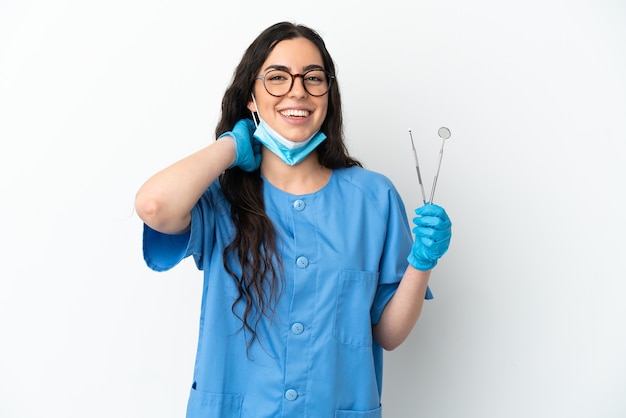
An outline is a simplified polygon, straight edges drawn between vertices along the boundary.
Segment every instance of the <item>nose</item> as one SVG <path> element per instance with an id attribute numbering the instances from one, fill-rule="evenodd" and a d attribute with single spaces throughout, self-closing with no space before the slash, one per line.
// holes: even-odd
<path id="1" fill-rule="evenodd" d="M 304 85 L 304 76 L 301 74 L 296 74 L 294 75 L 293 76 L 293 85 L 290 94 L 293 96 L 299 97 L 303 97 L 308 94 Z M 300 79 L 300 81 L 297 80 Z"/>

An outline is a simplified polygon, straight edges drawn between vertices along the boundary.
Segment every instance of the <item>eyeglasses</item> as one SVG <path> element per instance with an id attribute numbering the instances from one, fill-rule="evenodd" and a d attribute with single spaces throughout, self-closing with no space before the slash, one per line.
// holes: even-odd
<path id="1" fill-rule="evenodd" d="M 261 79 L 266 90 L 270 95 L 277 97 L 283 96 L 290 92 L 293 87 L 295 78 L 299 77 L 302 78 L 303 85 L 305 90 L 309 95 L 317 97 L 325 95 L 329 90 L 335 77 L 329 73 L 321 69 L 312 69 L 301 74 L 292 74 L 286 70 L 271 69 L 263 75 L 256 76 L 256 79 Z"/>

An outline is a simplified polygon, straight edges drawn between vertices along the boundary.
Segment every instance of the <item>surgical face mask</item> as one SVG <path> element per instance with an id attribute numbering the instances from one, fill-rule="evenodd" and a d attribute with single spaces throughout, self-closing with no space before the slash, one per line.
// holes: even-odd
<path id="1" fill-rule="evenodd" d="M 303 160 L 322 142 L 326 139 L 326 135 L 319 130 L 306 140 L 302 142 L 295 142 L 287 139 L 272 128 L 261 118 L 260 114 L 257 111 L 259 123 L 257 123 L 253 112 L 253 119 L 257 128 L 254 133 L 254 137 L 272 152 L 279 157 L 285 163 L 291 166 L 295 165 Z M 256 108 L 257 108 L 255 99 L 253 94 L 252 98 Z"/>

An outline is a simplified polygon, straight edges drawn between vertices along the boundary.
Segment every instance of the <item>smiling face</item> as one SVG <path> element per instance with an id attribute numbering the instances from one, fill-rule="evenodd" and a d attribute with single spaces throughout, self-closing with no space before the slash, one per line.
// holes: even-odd
<path id="1" fill-rule="evenodd" d="M 326 117 L 328 106 L 328 94 L 318 97 L 310 95 L 304 88 L 302 77 L 295 77 L 291 91 L 283 96 L 277 97 L 270 95 L 265 88 L 262 80 L 256 79 L 254 87 L 255 104 L 251 99 L 247 107 L 252 111 L 258 111 L 261 117 L 267 124 L 286 138 L 292 141 L 298 142 L 306 140 L 319 130 Z M 264 75 L 269 69 L 283 69 L 292 74 L 302 74 L 313 68 L 324 69 L 322 57 L 316 46 L 304 37 L 281 41 L 276 45 L 259 70 L 258 75 Z"/>

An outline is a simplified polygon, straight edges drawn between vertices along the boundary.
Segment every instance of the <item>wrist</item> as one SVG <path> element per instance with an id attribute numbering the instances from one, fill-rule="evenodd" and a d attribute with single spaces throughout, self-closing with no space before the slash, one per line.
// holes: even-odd
<path id="1" fill-rule="evenodd" d="M 437 264 L 437 260 L 433 260 L 425 259 L 417 257 L 412 253 L 407 257 L 407 260 L 411 266 L 417 270 L 424 271 L 428 271 L 433 269 Z"/>
<path id="2" fill-rule="evenodd" d="M 237 161 L 237 153 L 236 144 L 235 140 L 230 132 L 227 132 L 218 137 L 218 141 L 215 143 L 221 148 L 220 150 L 225 159 L 227 164 L 226 167 L 229 168 L 236 166 Z"/>

